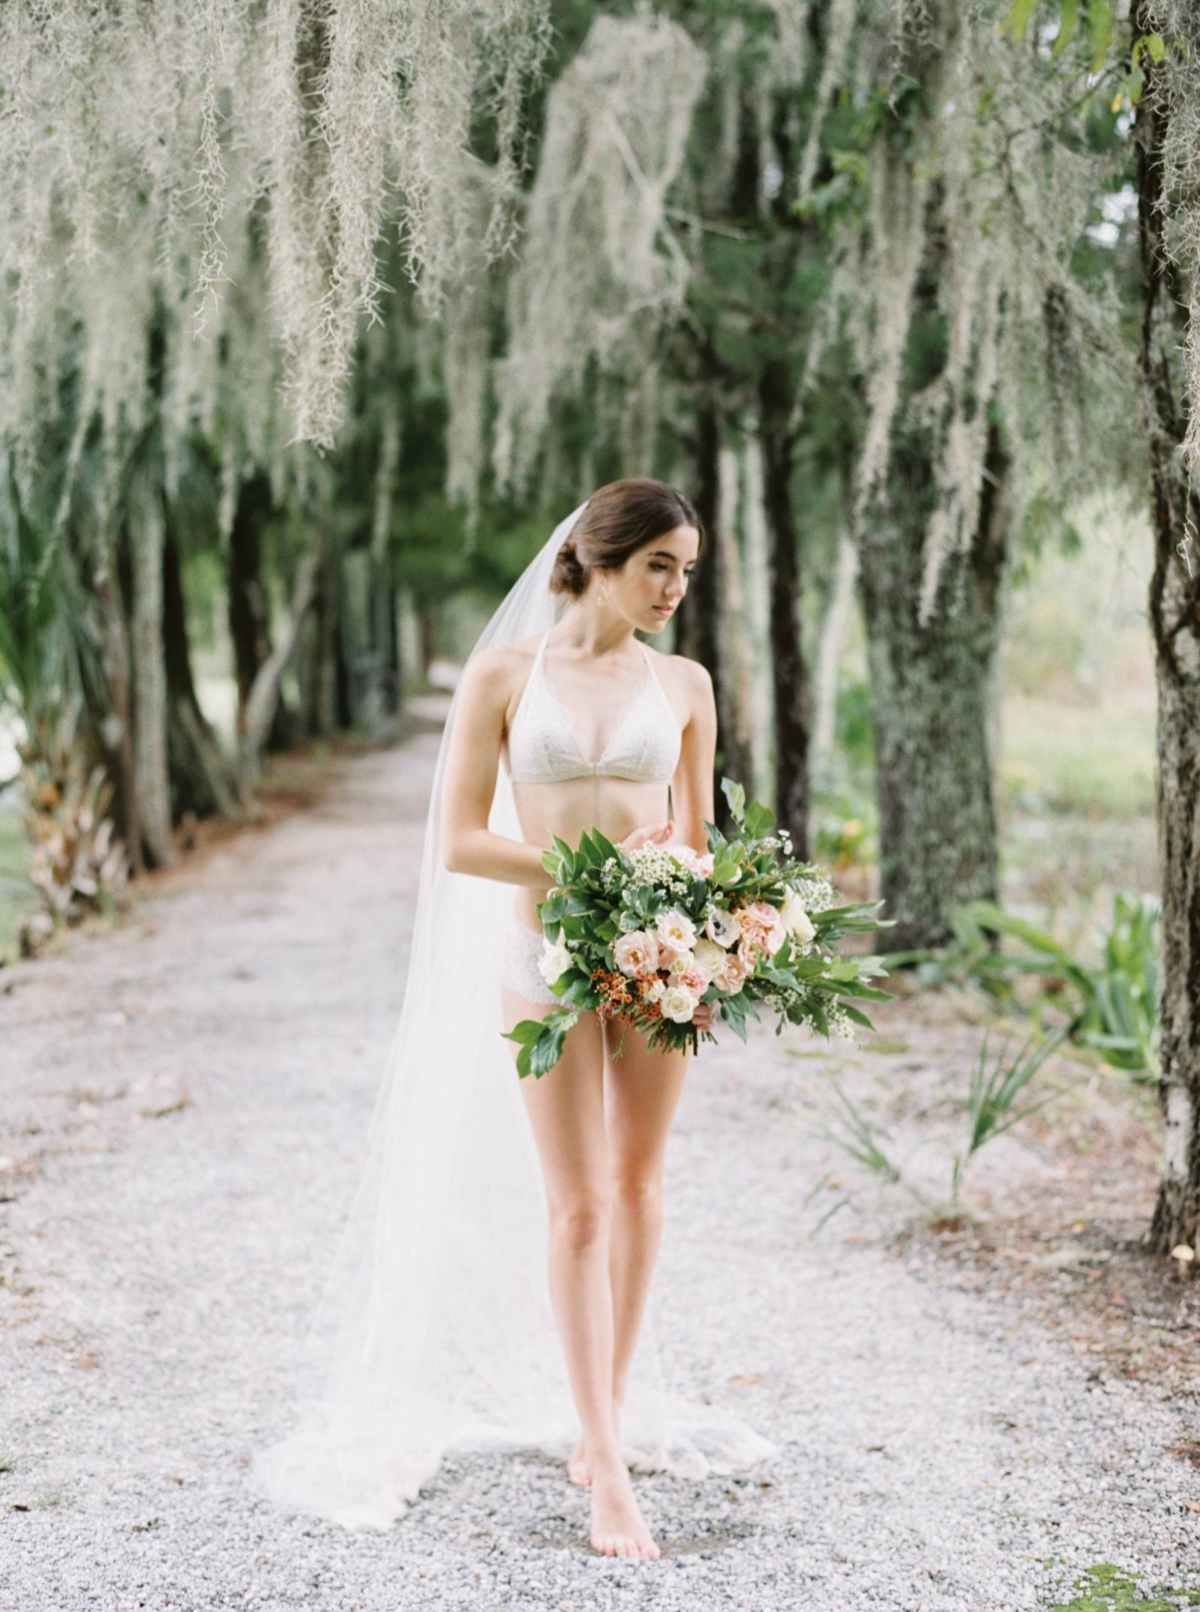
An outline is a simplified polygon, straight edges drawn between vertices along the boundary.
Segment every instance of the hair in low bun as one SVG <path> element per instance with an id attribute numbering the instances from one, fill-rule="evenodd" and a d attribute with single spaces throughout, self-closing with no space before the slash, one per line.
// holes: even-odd
<path id="1" fill-rule="evenodd" d="M 557 554 L 550 581 L 550 592 L 563 593 L 577 597 L 584 591 L 587 581 L 587 572 L 579 557 L 573 533 L 565 539 Z"/>
<path id="2" fill-rule="evenodd" d="M 676 488 L 651 478 L 631 477 L 608 483 L 591 494 L 573 528 L 558 552 L 550 581 L 550 592 L 578 597 L 585 591 L 593 569 L 619 569 L 635 551 L 681 525 L 691 525 L 697 530 L 702 550 L 705 533 L 692 505 Z"/>

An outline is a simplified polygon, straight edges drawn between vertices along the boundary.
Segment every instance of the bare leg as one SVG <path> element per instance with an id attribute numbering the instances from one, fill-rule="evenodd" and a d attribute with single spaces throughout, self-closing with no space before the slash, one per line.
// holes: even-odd
<path id="1" fill-rule="evenodd" d="M 663 1231 L 662 1184 L 668 1131 L 681 1095 L 689 1061 L 687 1052 L 649 1051 L 643 1034 L 615 1023 L 606 1027 L 607 1129 L 613 1189 L 609 1269 L 614 1321 L 613 1364 L 613 1426 L 619 1437 L 619 1417 Z M 591 1466 L 586 1427 L 568 1465 L 568 1476 L 577 1484 L 589 1483 Z M 623 1034 L 623 1050 L 619 1059 L 610 1056 Z"/>
<path id="2" fill-rule="evenodd" d="M 562 1059 L 547 1076 L 525 1078 L 520 1084 L 545 1177 L 549 1226 L 548 1270 L 550 1293 L 572 1389 L 592 1460 L 592 1547 L 604 1555 L 657 1557 L 660 1553 L 640 1512 L 613 1422 L 613 1316 L 609 1269 L 609 1242 L 613 1192 L 604 1114 L 602 1029 L 594 1015 L 588 1014 L 567 1034 Z M 502 994 L 505 1029 L 522 1018 L 541 1017 L 548 1011 L 505 989 Z"/>

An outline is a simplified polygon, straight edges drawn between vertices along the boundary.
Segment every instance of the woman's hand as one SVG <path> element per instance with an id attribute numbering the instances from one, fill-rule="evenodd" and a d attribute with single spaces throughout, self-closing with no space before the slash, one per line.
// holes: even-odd
<path id="1" fill-rule="evenodd" d="M 674 819 L 669 819 L 663 822 L 638 827 L 618 843 L 620 848 L 629 851 L 635 850 L 647 844 L 655 843 L 660 844 L 669 842 L 674 830 Z"/>
<path id="2" fill-rule="evenodd" d="M 719 1004 L 703 1002 L 696 1004 L 691 1022 L 698 1031 L 707 1032 L 713 1032 L 719 1016 Z"/>

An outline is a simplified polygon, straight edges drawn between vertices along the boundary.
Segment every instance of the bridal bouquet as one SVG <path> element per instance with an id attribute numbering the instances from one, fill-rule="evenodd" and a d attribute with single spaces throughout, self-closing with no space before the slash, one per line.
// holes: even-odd
<path id="1" fill-rule="evenodd" d="M 789 1022 L 852 1038 L 854 1023 L 874 1028 L 865 1014 L 846 999 L 889 1000 L 889 995 L 865 982 L 887 972 L 875 960 L 838 957 L 833 946 L 846 933 L 885 926 L 873 913 L 883 902 L 841 906 L 831 881 L 813 864 L 793 860 L 788 832 L 773 833 L 775 817 L 763 804 L 746 805 L 744 787 L 727 778 L 721 782 L 737 831 L 731 840 L 708 822 L 706 854 L 682 844 L 623 850 L 593 828 L 574 851 L 558 836 L 541 861 L 555 883 L 537 909 L 546 935 L 539 970 L 563 1005 L 540 1020 L 523 1020 L 504 1035 L 518 1045 L 517 1074 L 542 1076 L 560 1060 L 566 1033 L 584 1012 L 595 1011 L 602 1022 L 615 1018 L 648 1033 L 648 1046 L 675 1050 L 717 1038 L 690 1022 L 700 1001 L 719 1005 L 720 1015 L 744 1041 L 747 1013 L 758 1019 L 755 1003 L 763 1002 L 777 1014 L 776 1034 Z"/>

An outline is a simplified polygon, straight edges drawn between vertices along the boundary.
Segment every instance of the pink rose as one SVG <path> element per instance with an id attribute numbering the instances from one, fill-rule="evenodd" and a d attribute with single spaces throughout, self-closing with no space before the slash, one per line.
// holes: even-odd
<path id="1" fill-rule="evenodd" d="M 738 994 L 749 971 L 738 954 L 730 951 L 725 956 L 721 965 L 713 977 L 713 981 L 721 992 L 729 995 Z"/>
<path id="2" fill-rule="evenodd" d="M 613 951 L 616 966 L 623 974 L 630 976 L 655 970 L 658 963 L 658 944 L 654 936 L 648 932 L 635 930 L 622 935 L 614 944 Z"/>
<path id="3" fill-rule="evenodd" d="M 774 955 L 780 948 L 786 935 L 786 930 L 780 911 L 767 902 L 754 902 L 748 909 L 758 922 L 763 946 L 770 955 Z"/>

